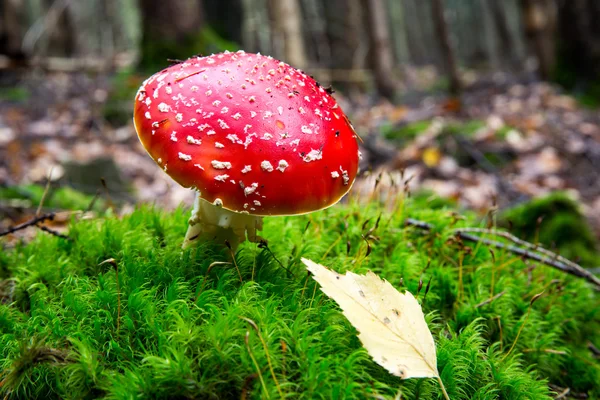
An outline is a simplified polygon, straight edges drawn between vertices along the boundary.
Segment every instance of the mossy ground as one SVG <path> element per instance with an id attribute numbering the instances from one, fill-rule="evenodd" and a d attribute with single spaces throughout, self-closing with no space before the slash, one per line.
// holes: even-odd
<path id="1" fill-rule="evenodd" d="M 4 304 L 0 304 L 0 395 L 10 399 L 89 398 L 125 399 L 278 398 L 330 399 L 353 398 L 393 398 L 400 390 L 406 399 L 442 398 L 435 379 L 399 380 L 373 362 L 336 304 L 322 294 L 299 260 L 304 256 L 340 271 L 363 273 L 370 269 L 391 282 L 396 288 L 417 294 L 421 281 L 423 288 L 418 295 L 437 344 L 438 367 L 451 399 L 552 399 L 549 383 L 600 399 L 600 365 L 588 349 L 589 342 L 600 346 L 600 309 L 597 295 L 587 283 L 549 268 L 526 263 L 512 255 L 471 244 L 467 247 L 453 240 L 452 228 L 478 224 L 472 216 L 460 221 L 450 209 L 431 209 L 424 200 L 400 203 L 394 212 L 386 212 L 381 205 L 342 205 L 305 216 L 266 219 L 263 236 L 269 240 L 269 250 L 246 242 L 237 252 L 236 259 L 243 283 L 233 265 L 214 265 L 214 261 L 229 261 L 228 254 L 208 245 L 184 251 L 180 247 L 186 227 L 187 211 L 168 213 L 143 206 L 127 217 L 73 222 L 69 241 L 41 233 L 33 243 L 0 252 L 0 293 Z M 407 215 L 435 225 L 431 234 L 403 225 Z M 371 240 L 371 254 L 362 235 L 374 227 L 380 216 L 378 227 L 370 233 L 380 240 Z M 531 298 L 539 292 L 543 295 L 530 307 Z M 488 303 L 481 304 L 500 292 L 504 294 Z M 256 331 L 246 319 L 253 320 L 260 334 Z M 280 263 L 295 274 L 290 277 Z"/>

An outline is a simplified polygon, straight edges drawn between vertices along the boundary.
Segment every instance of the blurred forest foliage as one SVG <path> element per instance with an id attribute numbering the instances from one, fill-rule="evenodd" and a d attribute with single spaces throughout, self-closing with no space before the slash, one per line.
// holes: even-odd
<path id="1" fill-rule="evenodd" d="M 274 0 L 5 0 L 0 3 L 0 68 L 21 64 L 63 69 L 87 68 L 107 71 L 138 64 L 152 71 L 167 65 L 167 58 L 184 58 L 194 54 L 240 49 L 269 54 L 309 71 L 324 82 L 332 82 L 349 91 L 376 88 L 384 97 L 393 98 L 401 87 L 418 85 L 418 79 L 407 66 L 433 66 L 447 74 L 447 87 L 454 91 L 459 90 L 461 83 L 459 70 L 510 71 L 514 73 L 537 73 L 542 79 L 555 81 L 586 94 L 600 96 L 600 28 L 594 23 L 600 16 L 600 4 L 594 0 Z"/>

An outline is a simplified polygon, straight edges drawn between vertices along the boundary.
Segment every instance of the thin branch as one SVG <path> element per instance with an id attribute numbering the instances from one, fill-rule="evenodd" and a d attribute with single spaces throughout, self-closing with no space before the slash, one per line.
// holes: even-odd
<path id="1" fill-rule="evenodd" d="M 48 214 L 43 214 L 32 219 L 26 222 L 11 228 L 3 232 L 0 232 L 0 237 L 8 235 L 27 228 L 28 227 L 37 225 L 39 223 L 46 221 L 52 221 L 55 217 L 55 213 L 46 213 Z"/>
<path id="2" fill-rule="evenodd" d="M 506 292 L 507 291 L 503 291 L 493 296 L 476 305 L 475 308 L 479 308 L 490 303 L 504 295 Z"/>
<path id="3" fill-rule="evenodd" d="M 566 263 L 560 260 L 560 256 L 557 254 L 545 249 L 540 250 L 541 248 L 530 243 L 518 239 L 518 244 L 526 243 L 525 248 L 523 248 L 474 235 L 468 232 L 470 228 L 460 228 L 453 231 L 461 239 L 477 243 L 481 243 L 511 252 L 526 259 L 533 260 L 552 267 L 568 274 L 582 278 L 593 284 L 596 290 L 600 290 L 600 279 L 588 271 L 577 264 L 570 261 Z M 413 226 L 426 231 L 431 231 L 434 225 L 424 222 L 408 218 L 404 224 Z M 495 231 L 486 231 L 486 233 L 492 233 Z"/>

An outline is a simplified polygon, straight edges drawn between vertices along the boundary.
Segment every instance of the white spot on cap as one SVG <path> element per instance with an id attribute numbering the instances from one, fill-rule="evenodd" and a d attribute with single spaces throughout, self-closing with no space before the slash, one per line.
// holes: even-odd
<path id="1" fill-rule="evenodd" d="M 168 95 L 172 94 L 172 88 L 169 86 L 168 85 L 165 89 L 167 94 L 170 94 Z"/>
<path id="2" fill-rule="evenodd" d="M 301 129 L 302 133 L 307 134 L 311 134 L 313 133 L 312 128 L 311 130 L 308 126 L 304 125 L 300 127 L 302 128 Z"/>
<path id="3" fill-rule="evenodd" d="M 282 172 L 284 172 L 287 167 L 289 166 L 288 162 L 284 160 L 280 160 L 278 164 L 278 165 L 277 169 Z"/>
<path id="4" fill-rule="evenodd" d="M 244 174 L 251 171 L 251 165 L 245 165 L 241 172 Z"/>
<path id="5" fill-rule="evenodd" d="M 339 174 L 337 171 L 335 171 L 331 172 L 332 179 L 333 178 L 339 178 L 340 175 Z"/>
<path id="6" fill-rule="evenodd" d="M 215 100 L 212 104 L 213 106 L 218 107 L 220 105 L 221 101 L 217 100 Z"/>
<path id="7" fill-rule="evenodd" d="M 208 90 L 205 92 L 206 96 L 211 96 L 212 94 L 212 90 Z"/>
<path id="8" fill-rule="evenodd" d="M 189 135 L 187 137 L 187 143 L 192 144 L 199 145 L 201 144 L 201 140 L 200 139 L 196 139 Z"/>
<path id="9" fill-rule="evenodd" d="M 171 134 L 170 139 L 171 141 L 175 142 L 179 141 L 178 140 L 176 136 L 176 131 L 173 131 Z"/>
<path id="10" fill-rule="evenodd" d="M 282 115 L 283 113 L 283 108 L 282 106 L 278 106 L 277 110 L 278 110 L 279 115 Z"/>
<path id="11" fill-rule="evenodd" d="M 239 112 L 233 115 L 232 116 L 233 119 L 238 120 L 241 118 L 241 114 Z"/>
<path id="12" fill-rule="evenodd" d="M 225 147 L 222 143 L 218 142 L 215 142 L 215 147 L 218 148 L 223 148 Z"/>
<path id="13" fill-rule="evenodd" d="M 247 186 L 244 188 L 244 192 L 245 196 L 247 196 L 254 193 L 258 187 L 258 183 L 252 183 L 251 186 Z"/>
<path id="14" fill-rule="evenodd" d="M 266 160 L 261 162 L 261 167 L 264 171 L 271 172 L 273 171 L 273 167 L 271 163 L 268 161 Z"/>
<path id="15" fill-rule="evenodd" d="M 229 177 L 229 175 L 225 174 L 221 174 L 223 175 L 216 175 L 214 179 L 221 182 L 225 182 Z"/>
<path id="16" fill-rule="evenodd" d="M 343 182 L 344 186 L 348 185 L 350 180 L 349 175 L 347 170 L 342 169 L 341 165 L 340 168 L 340 170 L 342 173 Z"/>
<path id="17" fill-rule="evenodd" d="M 170 107 L 165 103 L 163 102 L 158 105 L 158 109 L 159 111 L 164 113 L 168 112 Z"/>
<path id="18" fill-rule="evenodd" d="M 216 169 L 230 169 L 232 165 L 231 164 L 230 162 L 220 161 L 216 160 L 212 160 L 211 163 L 212 167 Z"/>
<path id="19" fill-rule="evenodd" d="M 210 130 L 206 133 L 209 137 L 210 135 L 214 135 L 217 133 L 213 130 Z"/>
<path id="20" fill-rule="evenodd" d="M 216 198 L 213 203 L 216 207 L 221 207 L 223 206 L 223 202 L 220 198 Z"/>
<path id="21" fill-rule="evenodd" d="M 145 112 L 145 118 L 147 119 L 151 119 L 151 115 L 150 112 Z"/>
<path id="22" fill-rule="evenodd" d="M 270 140 L 273 136 L 269 133 L 264 133 L 262 138 L 260 139 L 265 140 Z"/>
<path id="23" fill-rule="evenodd" d="M 225 137 L 230 140 L 231 140 L 232 143 L 241 142 L 241 141 L 237 136 L 236 134 L 229 134 Z"/>
<path id="24" fill-rule="evenodd" d="M 224 114 L 229 112 L 229 108 L 228 107 L 224 107 L 220 110 L 222 111 L 220 112 Z"/>
<path id="25" fill-rule="evenodd" d="M 322 151 L 320 150 L 316 150 L 312 149 L 308 154 L 303 157 L 303 159 L 305 162 L 309 162 L 322 159 Z"/>
<path id="26" fill-rule="evenodd" d="M 229 129 L 229 127 L 223 120 L 219 119 L 218 118 L 218 122 L 221 129 Z"/>
<path id="27" fill-rule="evenodd" d="M 194 164 L 194 166 L 202 170 L 204 170 L 204 168 L 199 164 Z"/>
<path id="28" fill-rule="evenodd" d="M 250 112 L 251 118 L 253 118 L 258 114 L 256 112 L 252 111 Z"/>
<path id="29" fill-rule="evenodd" d="M 192 158 L 192 156 L 190 155 L 179 152 L 178 154 L 179 158 L 180 159 L 186 161 L 190 161 Z"/>
<path id="30" fill-rule="evenodd" d="M 260 201 L 256 200 L 253 201 L 253 202 L 255 206 L 261 206 L 261 205 Z"/>
<path id="31" fill-rule="evenodd" d="M 181 113 L 177 113 L 176 116 L 176 121 L 178 122 L 182 122 L 183 118 L 183 115 Z"/>

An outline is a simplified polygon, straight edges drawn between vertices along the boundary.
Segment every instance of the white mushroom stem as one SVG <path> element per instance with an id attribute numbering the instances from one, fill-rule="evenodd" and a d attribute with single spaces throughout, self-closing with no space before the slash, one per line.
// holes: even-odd
<path id="1" fill-rule="evenodd" d="M 201 198 L 199 193 L 197 193 L 185 238 L 182 248 L 187 248 L 195 242 L 200 241 L 211 241 L 222 244 L 228 241 L 234 251 L 238 245 L 246 240 L 246 236 L 252 242 L 257 242 L 262 239 L 257 235 L 257 231 L 262 229 L 262 217 L 253 215 L 234 212 L 215 205 Z"/>

